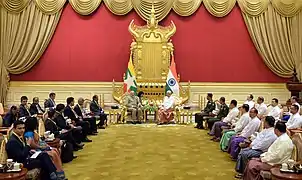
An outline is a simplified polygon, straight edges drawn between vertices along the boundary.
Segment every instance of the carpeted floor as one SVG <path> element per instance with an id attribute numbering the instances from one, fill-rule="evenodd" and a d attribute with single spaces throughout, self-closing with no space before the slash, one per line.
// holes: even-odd
<path id="1" fill-rule="evenodd" d="M 229 158 L 228 154 L 220 151 L 218 143 L 210 141 L 210 137 L 206 135 L 206 131 L 197 130 L 190 126 L 175 125 L 171 126 L 157 126 L 154 124 L 147 124 L 145 125 L 113 125 L 106 129 L 100 131 L 98 136 L 91 137 L 94 142 L 86 144 L 84 150 L 80 151 L 76 153 L 79 157 L 71 163 L 64 164 L 64 169 L 69 180 L 169 180 L 228 180 L 233 179 L 234 173 L 234 163 Z"/>

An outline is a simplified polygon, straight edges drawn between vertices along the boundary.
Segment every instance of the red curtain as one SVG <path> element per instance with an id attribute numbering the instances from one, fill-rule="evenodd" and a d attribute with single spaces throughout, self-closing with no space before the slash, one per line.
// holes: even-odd
<path id="1" fill-rule="evenodd" d="M 12 75 L 10 80 L 25 81 L 112 81 L 113 78 L 117 81 L 122 81 L 122 77 L 127 67 L 129 56 L 130 45 L 132 38 L 128 30 L 128 26 L 131 20 L 135 18 L 135 23 L 141 25 L 145 24 L 134 11 L 125 16 L 114 16 L 105 6 L 101 6 L 96 12 L 89 16 L 79 16 L 68 4 L 64 10 L 61 19 L 51 42 L 40 61 L 29 71 L 20 75 Z M 181 81 L 203 82 L 285 82 L 287 79 L 280 78 L 271 72 L 266 66 L 257 52 L 251 40 L 241 15 L 240 9 L 236 6 L 230 14 L 223 18 L 217 18 L 213 16 L 201 6 L 198 11 L 189 17 L 181 17 L 172 11 L 161 24 L 168 24 L 172 19 L 177 26 L 177 32 L 172 38 L 175 49 L 175 60 L 178 73 L 181 75 Z"/>

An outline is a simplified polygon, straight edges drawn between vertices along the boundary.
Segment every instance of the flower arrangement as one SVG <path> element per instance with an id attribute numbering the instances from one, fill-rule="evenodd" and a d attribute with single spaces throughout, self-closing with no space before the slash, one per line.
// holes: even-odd
<path id="1" fill-rule="evenodd" d="M 151 112 L 154 112 L 158 110 L 158 108 L 155 103 L 149 100 L 146 100 L 145 103 L 143 102 L 144 107 L 143 105 L 143 110 Z"/>

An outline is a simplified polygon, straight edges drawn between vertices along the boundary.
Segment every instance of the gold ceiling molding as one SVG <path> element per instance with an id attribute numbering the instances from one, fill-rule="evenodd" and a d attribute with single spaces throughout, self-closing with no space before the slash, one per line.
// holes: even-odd
<path id="1" fill-rule="evenodd" d="M 302 7 L 302 0 L 271 0 L 273 6 L 276 11 L 283 16 L 288 17 L 292 17 L 299 13 Z"/>
<path id="2" fill-rule="evenodd" d="M 241 10 L 246 14 L 252 16 L 258 16 L 262 14 L 263 12 L 267 10 L 269 4 L 269 0 L 237 0 L 238 3 Z"/>
<path id="3" fill-rule="evenodd" d="M 102 1 L 103 0 L 69 0 L 69 2 L 74 10 L 78 13 L 82 15 L 88 15 L 94 12 L 99 6 Z"/>
<path id="4" fill-rule="evenodd" d="M 224 17 L 232 10 L 237 2 L 241 8 L 242 12 L 250 16 L 258 16 L 267 11 L 269 3 L 271 4 L 275 11 L 282 16 L 287 17 L 293 17 L 301 11 L 302 7 L 302 0 L 104 0 L 105 5 L 113 14 L 120 15 L 125 15 L 134 9 L 140 17 L 146 20 L 149 18 L 152 5 L 153 3 L 155 10 L 155 15 L 157 20 L 160 21 L 166 17 L 172 9 L 180 16 L 189 16 L 196 12 L 203 3 L 208 12 L 217 17 Z M 12 13 L 20 13 L 28 6 L 30 2 L 34 1 L 37 7 L 45 14 L 54 14 L 61 10 L 68 1 L 74 10 L 81 15 L 88 15 L 94 12 L 101 4 L 102 0 L 0 0 L 0 6 Z"/>
<path id="5" fill-rule="evenodd" d="M 36 5 L 43 13 L 48 15 L 52 15 L 58 12 L 63 8 L 65 3 L 66 3 L 66 0 L 34 0 L 36 4 Z"/>
<path id="6" fill-rule="evenodd" d="M 213 16 L 218 17 L 223 17 L 227 15 L 227 14 L 231 12 L 231 11 L 234 7 L 236 3 L 236 0 L 203 0 L 203 2 L 206 8 Z"/>
<path id="7" fill-rule="evenodd" d="M 173 7 L 172 7 L 173 9 L 178 15 L 183 16 L 189 16 L 196 12 L 200 6 L 200 5 L 202 2 L 202 0 L 174 0 Z"/>
<path id="8" fill-rule="evenodd" d="M 104 2 L 106 6 L 113 14 L 118 15 L 125 15 L 130 12 L 133 8 L 132 1 L 130 0 L 104 0 Z"/>

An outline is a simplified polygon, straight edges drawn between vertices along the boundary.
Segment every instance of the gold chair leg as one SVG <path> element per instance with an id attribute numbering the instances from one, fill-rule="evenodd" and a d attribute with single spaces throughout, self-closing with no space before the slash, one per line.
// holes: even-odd
<path id="1" fill-rule="evenodd" d="M 146 124 L 146 110 L 143 110 L 143 120 Z"/>
<path id="2" fill-rule="evenodd" d="M 117 120 L 117 113 L 114 109 L 113 118 L 115 123 Z"/>

